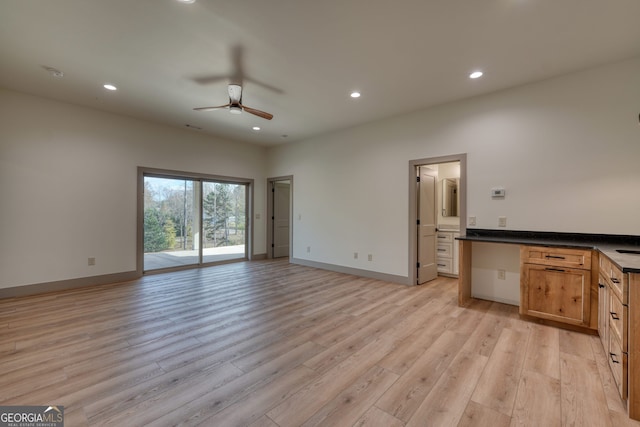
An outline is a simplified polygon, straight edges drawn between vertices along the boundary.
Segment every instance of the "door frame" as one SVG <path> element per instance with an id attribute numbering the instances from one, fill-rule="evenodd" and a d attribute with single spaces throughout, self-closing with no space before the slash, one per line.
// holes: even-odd
<path id="1" fill-rule="evenodd" d="M 409 285 L 417 285 L 417 233 L 416 229 L 417 221 L 417 184 L 416 180 L 418 167 L 439 164 L 441 163 L 460 162 L 460 185 L 459 189 L 460 195 L 460 216 L 460 235 L 466 234 L 466 225 L 467 209 L 466 205 L 467 185 L 467 153 L 461 153 L 452 155 L 411 160 L 409 162 L 408 174 L 409 174 L 409 217 L 408 230 L 409 236 L 408 240 L 409 244 L 408 253 L 408 271 Z"/>
<path id="2" fill-rule="evenodd" d="M 293 193 L 294 179 L 293 175 L 286 175 L 288 176 L 271 177 L 267 179 L 267 215 L 266 219 L 267 239 L 266 243 L 267 255 L 267 259 L 273 259 L 273 252 L 272 248 L 273 242 L 273 222 L 272 218 L 274 214 L 273 195 L 272 190 L 272 184 L 279 181 L 289 181 L 290 185 L 289 194 L 290 198 L 289 233 L 289 259 L 293 258 Z"/>

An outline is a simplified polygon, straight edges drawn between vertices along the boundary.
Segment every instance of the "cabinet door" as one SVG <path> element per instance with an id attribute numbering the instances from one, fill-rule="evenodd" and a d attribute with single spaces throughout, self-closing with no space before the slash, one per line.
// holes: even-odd
<path id="1" fill-rule="evenodd" d="M 552 267 L 534 264 L 523 264 L 523 281 L 521 313 L 532 316 L 568 323 L 580 325 L 588 325 L 590 314 L 590 271 L 578 269 Z"/>
<path id="2" fill-rule="evenodd" d="M 608 331 L 609 309 L 609 289 L 605 278 L 601 274 L 599 278 L 598 307 L 598 332 L 604 349 L 607 349 L 608 345 Z"/>

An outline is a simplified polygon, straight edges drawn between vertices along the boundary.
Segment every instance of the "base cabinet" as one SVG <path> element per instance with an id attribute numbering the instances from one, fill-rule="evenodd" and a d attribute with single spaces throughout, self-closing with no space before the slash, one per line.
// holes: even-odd
<path id="1" fill-rule="evenodd" d="M 626 401 L 628 397 L 629 373 L 628 367 L 629 361 L 629 312 L 628 299 L 629 281 L 627 276 L 609 259 L 601 254 L 599 266 L 599 297 L 599 333 L 620 397 Z"/>
<path id="2" fill-rule="evenodd" d="M 459 233 L 451 231 L 443 231 L 439 230 L 437 233 L 437 257 L 436 261 L 438 274 L 454 277 L 458 277 L 458 242 L 455 238 L 459 237 Z"/>
<path id="3" fill-rule="evenodd" d="M 591 263 L 592 251 L 557 248 L 521 246 L 521 291 L 520 314 L 541 318 L 564 323 L 589 327 L 591 319 Z"/>

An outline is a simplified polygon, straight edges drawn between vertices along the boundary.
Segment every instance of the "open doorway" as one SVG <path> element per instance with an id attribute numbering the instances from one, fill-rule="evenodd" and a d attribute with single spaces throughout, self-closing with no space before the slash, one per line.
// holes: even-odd
<path id="1" fill-rule="evenodd" d="M 413 160 L 409 162 L 409 177 L 410 181 L 409 202 L 409 284 L 420 284 L 433 279 L 439 275 L 456 277 L 458 258 L 456 237 L 466 232 L 466 160 L 466 154 Z"/>
<path id="2" fill-rule="evenodd" d="M 267 216 L 268 220 L 267 233 L 267 238 L 268 258 L 277 258 L 290 257 L 292 252 L 292 210 L 293 202 L 292 198 L 293 194 L 293 176 L 285 176 L 283 177 L 271 178 L 267 179 L 268 191 Z"/>

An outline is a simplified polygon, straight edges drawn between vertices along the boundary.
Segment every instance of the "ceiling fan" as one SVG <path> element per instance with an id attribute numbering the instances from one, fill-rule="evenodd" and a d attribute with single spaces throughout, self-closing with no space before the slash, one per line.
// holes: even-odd
<path id="1" fill-rule="evenodd" d="M 244 111 L 262 118 L 269 120 L 273 118 L 272 114 L 259 110 L 242 105 L 242 86 L 235 84 L 229 84 L 228 87 L 229 99 L 229 103 L 221 106 L 204 107 L 194 108 L 197 111 L 210 111 L 220 109 L 228 109 L 233 114 L 240 114 Z"/>

